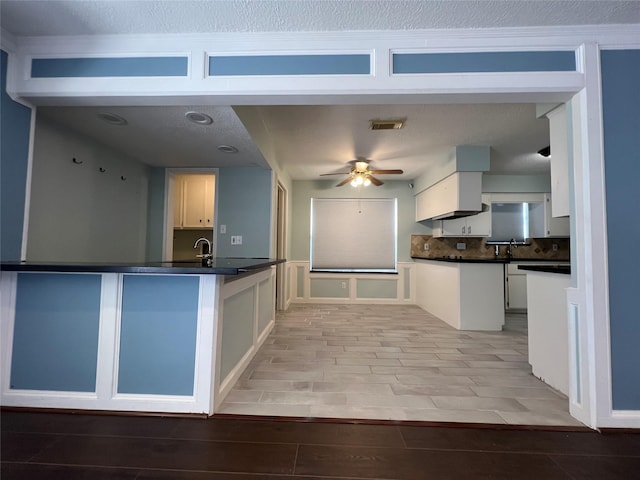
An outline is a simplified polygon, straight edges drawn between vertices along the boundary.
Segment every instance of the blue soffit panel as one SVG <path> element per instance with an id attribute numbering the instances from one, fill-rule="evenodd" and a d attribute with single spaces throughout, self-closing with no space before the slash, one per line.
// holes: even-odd
<path id="1" fill-rule="evenodd" d="M 517 52 L 486 52 L 464 53 L 393 53 L 393 74 L 426 74 L 449 73 L 514 72 L 539 72 L 576 71 L 575 51 L 519 51 Z"/>
<path id="2" fill-rule="evenodd" d="M 197 333 L 199 290 L 199 278 L 195 276 L 145 275 L 124 275 L 123 284 L 118 381 L 118 393 L 141 394 L 178 395 L 189 396 L 193 395 Z"/>
<path id="3" fill-rule="evenodd" d="M 104 77 L 184 77 L 188 75 L 188 57 L 183 56 L 175 57 L 115 57 L 93 58 L 33 58 L 31 66 L 31 78 L 81 78 Z"/>
<path id="4" fill-rule="evenodd" d="M 306 54 L 301 55 L 219 56 L 209 56 L 209 76 L 263 76 L 286 75 L 370 75 L 371 71 L 370 54 Z"/>
<path id="5" fill-rule="evenodd" d="M 19 273 L 18 278 L 10 383 L 12 389 L 87 392 L 95 392 L 102 276 L 98 274 Z"/>

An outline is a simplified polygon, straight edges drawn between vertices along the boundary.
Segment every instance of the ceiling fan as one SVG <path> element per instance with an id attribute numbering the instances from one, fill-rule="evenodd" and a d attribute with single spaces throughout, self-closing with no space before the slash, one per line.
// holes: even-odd
<path id="1" fill-rule="evenodd" d="M 403 170 L 398 169 L 386 170 L 373 170 L 369 169 L 369 162 L 359 160 L 354 163 L 354 165 L 349 172 L 323 174 L 320 176 L 337 175 L 347 175 L 349 176 L 335 186 L 340 187 L 350 182 L 353 187 L 366 186 L 372 184 L 379 186 L 385 183 L 373 176 L 377 174 L 402 174 Z"/>

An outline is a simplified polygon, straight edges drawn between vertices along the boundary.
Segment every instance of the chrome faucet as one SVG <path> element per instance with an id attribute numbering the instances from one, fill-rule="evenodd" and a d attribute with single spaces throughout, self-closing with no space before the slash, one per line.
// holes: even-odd
<path id="1" fill-rule="evenodd" d="M 509 242 L 509 243 L 507 251 L 508 258 L 511 259 L 512 255 L 512 248 L 518 248 L 515 238 L 511 238 Z"/>
<path id="2" fill-rule="evenodd" d="M 211 246 L 211 241 L 204 237 L 201 237 L 195 241 L 193 249 L 196 249 L 202 242 L 201 254 L 197 255 L 198 258 L 207 259 L 212 258 L 213 254 Z"/>

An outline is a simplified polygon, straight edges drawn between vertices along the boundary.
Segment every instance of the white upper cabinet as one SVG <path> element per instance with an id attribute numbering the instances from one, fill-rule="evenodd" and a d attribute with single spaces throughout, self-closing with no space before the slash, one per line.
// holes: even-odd
<path id="1" fill-rule="evenodd" d="M 214 224 L 213 214 L 214 210 L 215 188 L 215 179 L 214 175 L 201 174 L 190 174 L 186 175 L 177 175 L 176 179 L 174 215 L 174 228 L 212 228 Z"/>
<path id="2" fill-rule="evenodd" d="M 551 193 L 553 198 L 551 214 L 554 217 L 560 217 L 569 216 L 570 212 L 569 171 L 569 152 L 568 148 L 571 131 L 568 121 L 566 107 L 563 103 L 546 114 L 549 120 L 550 134 L 550 145 Z"/>
<path id="3" fill-rule="evenodd" d="M 416 197 L 416 221 L 444 218 L 448 216 L 454 216 L 456 212 L 480 212 L 482 208 L 481 196 L 482 188 L 482 172 L 457 172 L 452 174 L 420 193 Z"/>
<path id="4" fill-rule="evenodd" d="M 465 236 L 474 237 L 488 237 L 491 233 L 491 217 L 490 200 L 488 196 L 482 195 L 483 211 L 477 214 L 453 219 L 434 221 L 433 236 L 438 237 L 461 237 Z"/>
<path id="5" fill-rule="evenodd" d="M 565 217 L 555 218 L 552 214 L 553 197 L 549 194 L 544 194 L 544 201 L 541 203 L 534 203 L 530 204 L 529 212 L 530 220 L 530 237 L 535 238 L 566 237 L 570 237 L 570 222 L 569 217 Z"/>

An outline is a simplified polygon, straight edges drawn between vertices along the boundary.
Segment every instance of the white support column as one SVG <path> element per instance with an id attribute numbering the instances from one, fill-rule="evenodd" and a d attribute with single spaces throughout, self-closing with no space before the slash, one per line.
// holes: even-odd
<path id="1" fill-rule="evenodd" d="M 593 43 L 582 45 L 579 50 L 579 68 L 585 75 L 585 87 L 573 99 L 574 121 L 574 213 L 577 238 L 583 239 L 577 245 L 575 270 L 577 279 L 577 288 L 568 290 L 569 318 L 574 321 L 569 334 L 577 336 L 577 344 L 572 351 L 571 388 L 570 411 L 575 418 L 592 427 L 602 426 L 602 419 L 611 416 L 611 385 L 608 285 L 604 168 L 599 45 Z"/>

